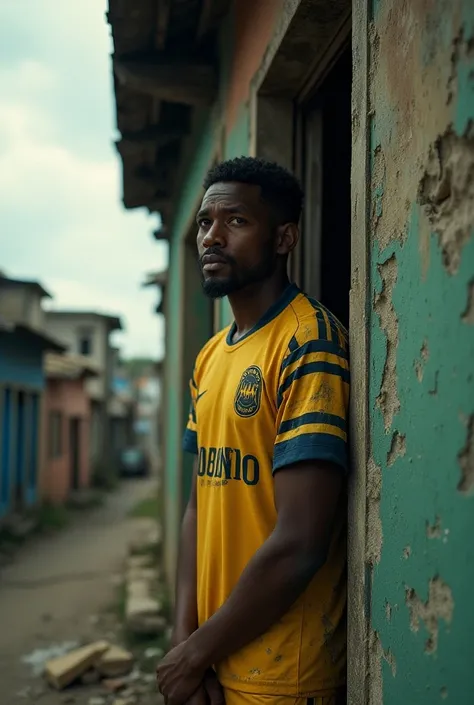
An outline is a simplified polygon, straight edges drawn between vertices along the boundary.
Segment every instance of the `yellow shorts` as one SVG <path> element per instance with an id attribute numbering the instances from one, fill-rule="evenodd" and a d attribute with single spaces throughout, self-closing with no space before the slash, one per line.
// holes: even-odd
<path id="1" fill-rule="evenodd" d="M 345 694 L 341 692 L 321 697 L 312 697 L 306 698 L 259 694 L 253 694 L 226 689 L 224 691 L 226 705 L 345 705 Z"/>

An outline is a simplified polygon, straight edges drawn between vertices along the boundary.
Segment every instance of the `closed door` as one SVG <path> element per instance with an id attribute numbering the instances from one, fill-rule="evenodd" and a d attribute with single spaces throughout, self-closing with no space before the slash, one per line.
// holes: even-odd
<path id="1" fill-rule="evenodd" d="M 80 487 L 80 418 L 72 418 L 70 421 L 70 432 L 69 436 L 70 440 L 70 451 L 71 473 L 71 489 L 76 490 Z"/>

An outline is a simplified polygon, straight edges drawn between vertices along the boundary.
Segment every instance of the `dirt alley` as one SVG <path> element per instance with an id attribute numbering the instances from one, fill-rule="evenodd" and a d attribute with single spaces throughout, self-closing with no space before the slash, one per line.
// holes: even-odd
<path id="1" fill-rule="evenodd" d="M 156 479 L 125 481 L 117 491 L 108 496 L 103 506 L 84 512 L 79 512 L 72 525 L 52 536 L 35 538 L 20 550 L 12 563 L 0 569 L 0 705 L 40 703 L 44 705 L 58 705 L 62 703 L 88 704 L 94 690 L 77 688 L 59 694 L 48 689 L 41 678 L 33 675 L 31 666 L 22 663 L 22 658 L 37 649 L 43 649 L 62 642 L 116 637 L 117 629 L 116 618 L 110 611 L 116 596 L 128 543 L 150 519 L 128 518 L 128 512 L 141 500 L 156 492 Z"/>

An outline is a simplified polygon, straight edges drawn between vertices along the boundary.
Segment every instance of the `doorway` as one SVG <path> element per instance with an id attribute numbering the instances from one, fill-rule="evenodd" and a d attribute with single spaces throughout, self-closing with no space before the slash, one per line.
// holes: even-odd
<path id="1" fill-rule="evenodd" d="M 78 490 L 80 487 L 80 430 L 81 420 L 78 418 L 71 418 L 69 424 L 70 457 L 70 468 L 71 490 Z"/>
<path id="2" fill-rule="evenodd" d="M 15 469 L 14 480 L 14 491 L 13 496 L 15 511 L 22 511 L 24 507 L 25 469 L 25 463 L 27 455 L 26 438 L 26 395 L 24 391 L 17 392 L 17 412 L 16 435 Z"/>
<path id="3" fill-rule="evenodd" d="M 0 517 L 7 512 L 10 502 L 11 474 L 11 465 L 12 449 L 11 438 L 12 416 L 12 390 L 8 388 L 0 390 L 3 398 L 2 423 L 1 433 L 0 462 Z"/>
<path id="4" fill-rule="evenodd" d="M 347 328 L 349 323 L 349 300 L 351 261 L 351 105 L 352 63 L 350 45 L 346 45 L 318 88 L 300 109 L 299 121 L 300 125 L 301 164 L 300 175 L 305 193 L 305 209 L 302 229 L 301 256 L 298 263 L 298 278 L 307 294 L 321 301 Z"/>

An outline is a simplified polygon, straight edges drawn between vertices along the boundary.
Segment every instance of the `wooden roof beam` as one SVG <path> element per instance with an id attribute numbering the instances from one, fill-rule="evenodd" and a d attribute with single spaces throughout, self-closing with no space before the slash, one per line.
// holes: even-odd
<path id="1" fill-rule="evenodd" d="M 141 152 L 142 148 L 152 147 L 158 149 L 169 144 L 177 141 L 183 137 L 186 133 L 178 128 L 166 130 L 157 126 L 153 126 L 142 130 L 138 132 L 127 132 L 122 135 L 122 139 L 114 142 L 118 152 L 123 156 L 133 155 Z"/>
<path id="2" fill-rule="evenodd" d="M 115 75 L 120 83 L 134 91 L 140 92 L 170 102 L 181 103 L 189 105 L 209 105 L 213 103 L 217 94 L 217 74 L 214 66 L 196 61 L 175 61 L 163 58 L 158 61 L 148 62 L 136 60 L 121 60 L 115 57 L 114 62 Z"/>

